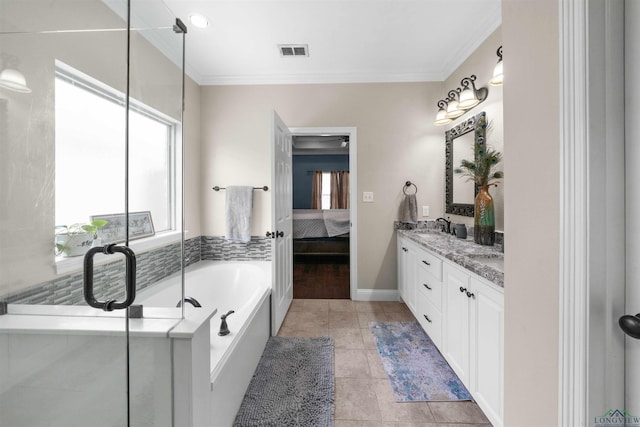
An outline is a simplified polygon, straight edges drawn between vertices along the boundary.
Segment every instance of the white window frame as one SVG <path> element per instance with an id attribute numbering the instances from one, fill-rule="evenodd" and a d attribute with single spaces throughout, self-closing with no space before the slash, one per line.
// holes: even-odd
<path id="1" fill-rule="evenodd" d="M 129 98 L 129 108 L 154 119 L 169 125 L 168 141 L 169 145 L 169 197 L 168 209 L 170 229 L 158 232 L 153 236 L 129 242 L 129 247 L 136 252 L 143 252 L 178 242 L 183 239 L 183 233 L 180 229 L 182 222 L 182 210 L 178 204 L 182 199 L 182 175 L 180 171 L 182 163 L 182 124 L 177 120 L 137 100 Z M 61 61 L 55 60 L 55 78 L 64 78 L 91 91 L 97 95 L 111 100 L 124 107 L 125 103 L 125 94 L 77 70 Z M 66 257 L 56 256 L 55 261 L 56 275 L 65 274 L 83 269 L 83 257 Z M 112 261 L 112 258 L 98 254 L 93 261 L 95 265 L 105 264 Z"/>

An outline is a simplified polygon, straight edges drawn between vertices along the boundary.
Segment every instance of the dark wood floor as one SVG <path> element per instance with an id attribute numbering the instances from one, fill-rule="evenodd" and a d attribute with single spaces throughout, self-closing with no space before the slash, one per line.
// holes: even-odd
<path id="1" fill-rule="evenodd" d="M 293 297 L 297 299 L 346 299 L 350 298 L 350 289 L 349 256 L 309 256 L 297 255 L 294 257 L 293 278 Z"/>

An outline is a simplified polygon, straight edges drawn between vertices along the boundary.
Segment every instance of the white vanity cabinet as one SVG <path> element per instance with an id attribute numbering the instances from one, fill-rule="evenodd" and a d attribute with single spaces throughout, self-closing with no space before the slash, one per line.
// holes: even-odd
<path id="1" fill-rule="evenodd" d="M 503 394 L 503 371 L 504 299 L 502 290 L 486 281 L 477 277 L 463 268 L 447 263 L 444 267 L 444 286 L 446 290 L 446 312 L 443 354 L 451 366 L 472 394 L 476 401 L 494 425 L 501 425 Z"/>
<path id="2" fill-rule="evenodd" d="M 470 303 L 470 355 L 471 392 L 479 405 L 495 426 L 502 426 L 503 402 L 503 380 L 504 362 L 503 358 L 504 348 L 503 344 L 504 330 L 504 291 L 471 276 L 470 281 L 470 287 L 475 297 Z"/>
<path id="3" fill-rule="evenodd" d="M 442 271 L 442 261 L 438 258 L 423 250 L 419 250 L 416 254 L 416 279 L 415 284 L 417 288 L 417 305 L 415 315 L 419 322 L 436 346 L 440 347 L 442 343 L 443 318 Z"/>
<path id="4" fill-rule="evenodd" d="M 400 295 L 402 299 L 415 316 L 416 312 L 416 287 L 415 285 L 416 271 L 415 267 L 416 263 L 416 253 L 419 250 L 416 245 L 403 236 L 398 236 L 397 252 L 398 272 L 398 286 Z"/>
<path id="5" fill-rule="evenodd" d="M 446 322 L 443 345 L 441 351 L 453 369 L 464 384 L 468 386 L 470 378 L 471 336 L 471 327 L 470 323 L 472 304 L 471 298 L 467 296 L 466 291 L 473 295 L 469 289 L 469 275 L 463 271 L 446 263 L 444 270 L 444 287 L 446 291 Z"/>
<path id="6" fill-rule="evenodd" d="M 398 283 L 400 294 L 418 321 L 473 396 L 476 401 L 494 426 L 502 426 L 503 406 L 503 345 L 504 327 L 503 322 L 504 302 L 503 289 L 455 263 L 398 234 Z"/>

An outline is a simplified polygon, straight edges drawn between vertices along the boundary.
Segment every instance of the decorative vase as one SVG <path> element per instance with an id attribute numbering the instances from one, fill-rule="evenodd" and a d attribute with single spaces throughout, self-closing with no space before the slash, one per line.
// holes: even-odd
<path id="1" fill-rule="evenodd" d="M 481 245 L 485 245 L 490 246 L 495 244 L 495 229 L 494 210 L 493 199 L 488 190 L 489 186 L 485 184 L 484 186 L 480 186 L 478 194 L 475 199 L 474 224 L 474 242 Z"/>

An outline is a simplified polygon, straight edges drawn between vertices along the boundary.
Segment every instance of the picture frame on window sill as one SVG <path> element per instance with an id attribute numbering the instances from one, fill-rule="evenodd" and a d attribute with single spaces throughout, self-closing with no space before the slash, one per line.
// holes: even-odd
<path id="1" fill-rule="evenodd" d="M 98 220 L 104 220 L 108 223 L 98 230 L 98 239 L 101 239 L 102 244 L 115 243 L 120 243 L 126 241 L 126 215 L 123 213 L 115 214 L 95 215 L 90 217 L 91 221 Z M 134 240 L 155 235 L 151 212 L 149 211 L 143 211 L 139 212 L 129 212 L 129 240 Z"/>

